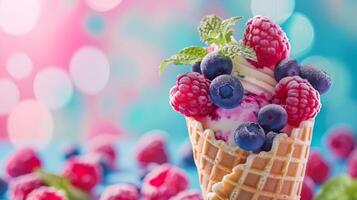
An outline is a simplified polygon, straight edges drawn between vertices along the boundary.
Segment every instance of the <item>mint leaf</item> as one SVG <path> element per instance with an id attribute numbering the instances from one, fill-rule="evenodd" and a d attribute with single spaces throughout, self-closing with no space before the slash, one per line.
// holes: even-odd
<path id="1" fill-rule="evenodd" d="M 342 175 L 333 178 L 328 181 L 321 187 L 321 191 L 319 192 L 315 198 L 315 200 L 337 200 L 335 199 L 344 200 L 357 200 L 357 181 L 352 179 L 352 178 L 347 175 Z"/>
<path id="2" fill-rule="evenodd" d="M 40 170 L 36 172 L 38 173 L 37 174 L 42 181 L 47 185 L 54 188 L 64 191 L 68 198 L 68 199 L 73 200 L 89 200 L 91 199 L 89 195 L 88 195 L 82 191 L 76 188 L 70 183 L 68 179 L 62 176 L 57 175 L 49 173 Z"/>
<path id="3" fill-rule="evenodd" d="M 159 70 L 160 74 L 162 74 L 165 69 L 166 69 L 168 65 L 172 63 L 176 65 L 181 65 L 192 64 L 196 62 L 201 61 L 204 56 L 208 53 L 208 51 L 202 47 L 196 46 L 193 46 L 186 48 L 178 52 L 174 55 L 169 58 L 162 61 L 160 65 Z"/>
<path id="4" fill-rule="evenodd" d="M 221 39 L 222 25 L 222 19 L 219 17 L 215 15 L 208 15 L 210 16 L 206 16 L 202 19 L 198 28 L 200 35 L 202 41 L 210 45 L 211 44 L 221 43 Z"/>
<path id="5" fill-rule="evenodd" d="M 233 33 L 234 31 L 231 27 L 235 25 L 241 18 L 242 20 L 242 17 L 241 16 L 237 16 L 235 17 L 234 17 L 227 19 L 222 22 L 222 32 L 224 36 L 226 41 L 229 42 L 230 42 L 232 37 L 233 37 Z"/>
<path id="6" fill-rule="evenodd" d="M 256 61 L 257 59 L 255 51 L 249 47 L 246 46 L 240 43 L 236 43 L 232 44 L 229 44 L 224 46 L 220 49 L 220 53 L 231 58 L 232 60 L 235 56 L 239 55 L 244 57 L 245 58 L 250 59 Z"/>

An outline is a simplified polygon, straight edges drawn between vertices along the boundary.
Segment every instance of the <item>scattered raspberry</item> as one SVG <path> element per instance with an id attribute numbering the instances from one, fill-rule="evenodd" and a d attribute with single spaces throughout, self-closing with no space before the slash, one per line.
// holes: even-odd
<path id="1" fill-rule="evenodd" d="M 348 172 L 350 175 L 352 177 L 356 179 L 357 179 L 357 150 L 354 150 L 350 155 L 348 161 Z"/>
<path id="2" fill-rule="evenodd" d="M 104 139 L 100 139 L 96 142 L 94 141 L 89 147 L 89 152 L 92 152 L 104 155 L 106 158 L 110 167 L 114 168 L 116 163 L 117 157 L 117 153 L 113 144 L 112 141 L 102 140 Z M 97 137 L 96 137 L 92 140 L 96 140 Z"/>
<path id="3" fill-rule="evenodd" d="M 26 174 L 28 174 L 41 167 L 41 162 L 38 156 L 34 150 L 30 148 L 25 148 L 18 151 L 9 158 L 6 165 L 7 174 L 11 177 L 17 177 Z"/>
<path id="4" fill-rule="evenodd" d="M 194 190 L 186 190 L 184 191 L 183 191 L 178 194 L 172 198 L 169 199 L 171 200 L 203 200 L 203 197 L 202 196 L 198 191 Z"/>
<path id="5" fill-rule="evenodd" d="M 354 149 L 356 144 L 355 143 L 355 139 L 353 134 L 351 130 L 347 128 L 339 128 L 334 130 L 330 133 L 330 134 L 327 141 L 329 147 L 331 151 L 335 156 L 339 158 L 346 159 L 349 155 Z"/>
<path id="6" fill-rule="evenodd" d="M 94 163 L 100 166 L 102 177 L 103 178 L 107 176 L 109 174 L 114 170 L 114 168 L 108 156 L 108 155 L 96 152 L 91 152 L 81 157 L 81 159 L 85 161 L 90 163 Z"/>
<path id="7" fill-rule="evenodd" d="M 143 136 L 139 141 L 137 145 L 136 154 L 136 158 L 139 164 L 144 167 L 148 166 L 150 163 L 154 163 L 161 164 L 166 163 L 168 160 L 168 155 L 166 151 L 166 140 L 164 135 L 159 132 L 155 133 L 149 133 Z"/>
<path id="8" fill-rule="evenodd" d="M 299 200 L 313 200 L 314 194 L 314 189 L 315 185 L 313 181 L 310 177 L 306 176 L 304 179 L 302 186 L 301 197 L 301 199 Z"/>
<path id="9" fill-rule="evenodd" d="M 247 21 L 247 28 L 244 34 L 244 44 L 251 47 L 256 52 L 257 58 L 257 62 L 249 60 L 254 66 L 259 67 L 269 67 L 274 69 L 277 64 L 288 56 L 290 52 L 290 45 L 285 33 L 280 27 L 280 26 L 271 21 L 269 18 L 261 16 L 257 16 Z"/>
<path id="10" fill-rule="evenodd" d="M 86 161 L 83 159 L 73 158 L 66 163 L 63 171 L 63 175 L 68 178 L 71 183 L 78 188 L 88 192 L 92 190 L 101 180 L 101 171 L 99 166 L 95 163 Z"/>
<path id="11" fill-rule="evenodd" d="M 11 180 L 10 185 L 10 199 L 13 200 L 25 200 L 28 194 L 34 190 L 42 186 L 43 186 L 43 184 L 36 174 L 32 173 L 30 174 L 28 174 L 17 177 Z"/>
<path id="12" fill-rule="evenodd" d="M 66 196 L 64 193 L 64 192 L 48 187 L 44 186 L 34 190 L 27 196 L 26 200 L 67 200 Z"/>
<path id="13" fill-rule="evenodd" d="M 312 151 L 309 157 L 306 170 L 306 175 L 310 177 L 316 184 L 321 184 L 325 182 L 328 178 L 330 174 L 330 167 L 328 163 L 327 162 L 318 151 Z"/>
<path id="14" fill-rule="evenodd" d="M 319 112 L 321 107 L 320 100 L 320 96 L 318 92 L 314 89 L 308 81 L 296 76 L 291 77 L 287 77 L 281 80 L 277 85 L 275 89 L 276 94 L 273 98 L 273 103 L 281 105 L 285 108 L 288 114 L 288 123 L 293 126 L 299 126 L 302 121 L 314 118 Z"/>
<path id="15" fill-rule="evenodd" d="M 170 90 L 170 103 L 174 110 L 186 116 L 191 117 L 197 118 L 205 116 L 214 111 L 215 107 L 210 98 L 209 91 L 210 81 L 204 78 L 204 76 L 196 72 L 190 72 L 185 74 L 180 75 L 177 79 L 176 85 Z"/>
<path id="16" fill-rule="evenodd" d="M 120 184 L 116 185 L 113 185 L 106 188 L 100 199 L 101 200 L 139 200 L 139 194 L 138 190 L 135 186 L 126 184 Z"/>
<path id="17" fill-rule="evenodd" d="M 143 196 L 146 200 L 166 200 L 176 195 L 187 188 L 189 182 L 187 177 L 185 173 L 180 169 L 176 167 L 166 164 L 158 167 L 152 171 L 145 177 L 142 189 L 141 191 Z"/>

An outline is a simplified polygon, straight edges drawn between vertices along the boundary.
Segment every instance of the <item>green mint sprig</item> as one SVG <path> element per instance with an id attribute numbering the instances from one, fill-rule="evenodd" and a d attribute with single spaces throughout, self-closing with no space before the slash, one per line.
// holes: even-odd
<path id="1" fill-rule="evenodd" d="M 71 200 L 91 200 L 90 196 L 79 189 L 75 188 L 69 181 L 68 179 L 62 176 L 57 175 L 45 172 L 41 170 L 40 170 L 36 172 L 40 179 L 47 185 L 55 188 L 62 191 L 66 194 L 67 198 Z"/>
<path id="2" fill-rule="evenodd" d="M 320 191 L 317 195 L 314 200 L 337 200 L 335 199 L 342 200 L 357 200 L 357 180 L 353 180 L 350 176 L 346 175 L 342 175 L 333 178 L 328 181 L 323 185 L 322 186 Z"/>
<path id="3" fill-rule="evenodd" d="M 232 60 L 235 56 L 239 55 L 252 60 L 256 61 L 257 59 L 256 54 L 253 49 L 244 45 L 240 43 L 235 43 L 231 44 L 228 44 L 224 46 L 219 50 L 222 54 L 231 58 Z"/>

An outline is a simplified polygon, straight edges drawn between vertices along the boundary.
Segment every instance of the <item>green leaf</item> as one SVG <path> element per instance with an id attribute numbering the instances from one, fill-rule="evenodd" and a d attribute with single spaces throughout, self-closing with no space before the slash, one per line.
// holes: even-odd
<path id="1" fill-rule="evenodd" d="M 245 58 L 250 59 L 256 61 L 257 59 L 255 51 L 249 47 L 246 46 L 240 43 L 232 43 L 234 44 L 230 44 L 226 45 L 220 49 L 220 53 L 233 59 L 235 56 L 239 55 L 244 57 Z"/>
<path id="2" fill-rule="evenodd" d="M 222 20 L 219 16 L 213 15 L 208 15 L 210 16 L 206 16 L 202 19 L 198 28 L 200 35 L 202 41 L 208 44 L 213 44 L 221 41 L 220 40 L 220 39 L 222 31 Z"/>
<path id="3" fill-rule="evenodd" d="M 342 200 L 357 200 L 357 181 L 352 179 L 350 176 L 346 175 L 342 175 L 333 178 L 328 181 L 322 186 L 320 191 L 315 198 L 315 200 L 337 200 L 335 199 Z"/>
<path id="4" fill-rule="evenodd" d="M 36 172 L 38 173 L 37 174 L 42 181 L 47 185 L 54 188 L 64 191 L 67 196 L 69 200 L 89 200 L 91 199 L 89 195 L 78 189 L 73 186 L 68 180 L 68 179 L 62 176 L 57 175 L 49 173 L 40 170 Z"/>
<path id="5" fill-rule="evenodd" d="M 162 61 L 159 68 L 159 73 L 162 74 L 165 69 L 166 69 L 168 65 L 172 63 L 176 65 L 181 65 L 192 64 L 196 62 L 201 61 L 202 59 L 208 52 L 207 50 L 201 47 L 197 46 L 192 46 L 187 48 L 186 48 L 178 52 L 174 55 L 169 58 Z"/>

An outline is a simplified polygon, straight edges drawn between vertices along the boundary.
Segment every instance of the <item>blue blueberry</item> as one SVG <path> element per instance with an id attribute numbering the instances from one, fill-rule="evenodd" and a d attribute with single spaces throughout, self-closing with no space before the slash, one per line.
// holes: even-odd
<path id="1" fill-rule="evenodd" d="M 201 62 L 201 63 L 200 67 L 203 74 L 207 79 L 212 80 L 220 75 L 225 74 L 231 74 L 233 66 L 232 60 L 229 57 L 222 55 L 218 52 L 211 52 L 206 55 Z"/>
<path id="2" fill-rule="evenodd" d="M 282 106 L 274 104 L 270 104 L 261 108 L 258 113 L 258 121 L 259 125 L 263 127 L 263 128 L 266 132 L 273 131 L 279 131 L 284 128 L 287 122 L 288 118 L 287 112 L 286 111 Z"/>
<path id="3" fill-rule="evenodd" d="M 74 146 L 67 147 L 65 150 L 64 155 L 65 159 L 67 160 L 73 157 L 80 155 L 80 149 L 79 147 L 74 145 Z"/>
<path id="4" fill-rule="evenodd" d="M 271 131 L 267 134 L 266 135 L 265 140 L 263 145 L 260 150 L 262 151 L 266 151 L 267 152 L 271 150 L 274 139 L 278 134 L 278 133 Z"/>
<path id="5" fill-rule="evenodd" d="M 192 72 L 196 72 L 201 74 L 201 67 L 200 69 L 201 62 L 197 62 L 193 64 L 192 67 Z"/>
<path id="6" fill-rule="evenodd" d="M 274 74 L 276 81 L 278 82 L 282 79 L 289 76 L 298 76 L 300 72 L 300 67 L 297 61 L 293 59 L 287 59 L 285 60 L 284 60 L 279 63 L 278 64 L 275 69 Z"/>
<path id="7" fill-rule="evenodd" d="M 185 167 L 195 167 L 195 164 L 194 159 L 192 146 L 190 142 L 188 141 L 184 143 L 181 148 L 181 161 L 180 163 Z"/>
<path id="8" fill-rule="evenodd" d="M 253 151 L 257 150 L 261 148 L 265 141 L 265 135 L 264 131 L 260 125 L 256 123 L 248 122 L 249 123 L 244 123 L 239 126 L 236 130 L 234 134 L 234 139 L 236 144 L 242 149 L 248 151 Z"/>
<path id="9" fill-rule="evenodd" d="M 8 188 L 8 184 L 4 179 L 0 177 L 0 197 L 6 196 L 5 195 L 6 191 L 7 193 Z"/>
<path id="10" fill-rule="evenodd" d="M 220 75 L 211 82 L 210 87 L 210 96 L 214 104 L 222 108 L 227 109 L 231 109 L 237 107 L 241 102 L 244 95 L 244 89 L 241 83 L 238 78 L 232 75 Z"/>
<path id="11" fill-rule="evenodd" d="M 315 68 L 312 66 L 306 65 L 308 66 L 304 66 L 301 68 L 300 75 L 301 77 L 308 80 L 313 87 L 321 94 L 327 92 L 332 84 L 332 81 L 329 75 L 321 69 Z"/>

